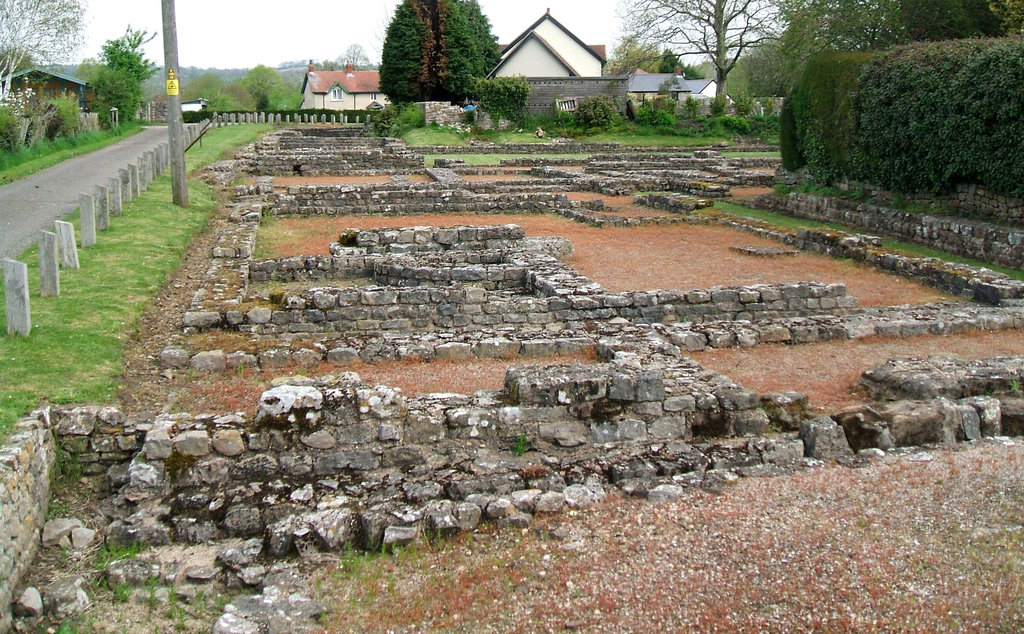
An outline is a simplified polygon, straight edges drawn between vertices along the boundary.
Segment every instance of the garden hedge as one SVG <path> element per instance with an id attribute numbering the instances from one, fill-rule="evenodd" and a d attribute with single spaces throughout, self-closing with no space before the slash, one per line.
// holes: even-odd
<path id="1" fill-rule="evenodd" d="M 853 97 L 861 71 L 871 59 L 871 53 L 857 52 L 827 52 L 815 56 L 808 60 L 806 67 L 786 106 L 789 112 L 782 115 L 782 139 L 780 144 L 785 165 L 795 167 L 806 165 L 813 176 L 820 181 L 830 183 L 851 173 L 854 141 L 853 132 L 854 113 L 853 108 Z M 791 115 L 793 126 L 788 125 Z"/>
<path id="2" fill-rule="evenodd" d="M 974 183 L 996 192 L 1024 196 L 1024 38 L 976 39 L 920 44 L 897 48 L 880 55 L 863 72 L 856 97 L 858 150 L 864 156 L 855 177 L 901 192 L 948 192 L 959 183 Z"/>
<path id="3" fill-rule="evenodd" d="M 906 45 L 878 53 L 828 53 L 811 58 L 781 117 L 781 148 L 786 169 L 806 167 L 814 179 L 826 185 L 843 178 L 870 182 L 904 194 L 950 192 L 960 183 L 973 183 L 1003 194 L 1024 195 L 1024 38 L 974 39 Z"/>

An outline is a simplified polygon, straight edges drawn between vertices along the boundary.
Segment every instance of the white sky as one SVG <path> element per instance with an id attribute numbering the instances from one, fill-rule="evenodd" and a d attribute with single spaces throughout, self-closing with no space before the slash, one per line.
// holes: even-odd
<path id="1" fill-rule="evenodd" d="M 398 5 L 398 0 L 299 0 L 293 3 L 279 0 L 175 0 L 179 65 L 209 68 L 250 68 L 260 64 L 275 67 L 285 61 L 336 59 L 350 44 L 359 43 L 377 62 L 388 10 Z M 508 42 L 527 28 L 549 8 L 555 18 L 587 44 L 606 44 L 609 54 L 619 36 L 621 20 L 617 12 L 619 0 L 478 0 L 491 22 L 492 30 L 501 43 Z M 147 58 L 163 66 L 161 0 L 84 0 L 86 7 L 85 41 L 74 60 L 98 57 L 103 42 L 123 36 L 127 26 L 161 34 L 146 46 Z"/>

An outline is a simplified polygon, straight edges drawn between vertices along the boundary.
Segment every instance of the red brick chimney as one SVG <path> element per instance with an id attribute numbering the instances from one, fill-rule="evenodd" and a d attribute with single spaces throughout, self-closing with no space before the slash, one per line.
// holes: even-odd
<path id="1" fill-rule="evenodd" d="M 345 68 L 346 72 L 350 74 L 354 72 L 354 68 L 350 60 L 345 62 L 346 64 Z"/>
<path id="2" fill-rule="evenodd" d="M 313 72 L 315 69 L 314 61 L 311 58 L 309 61 L 308 68 L 308 72 Z"/>

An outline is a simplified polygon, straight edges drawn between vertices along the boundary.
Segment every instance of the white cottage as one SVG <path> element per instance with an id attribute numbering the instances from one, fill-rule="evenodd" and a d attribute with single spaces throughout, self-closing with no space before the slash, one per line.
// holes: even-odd
<path id="1" fill-rule="evenodd" d="M 500 62 L 491 73 L 490 77 L 524 76 L 529 77 L 601 77 L 606 58 L 606 45 L 587 45 L 550 15 L 550 10 L 509 44 L 502 46 Z"/>
<path id="2" fill-rule="evenodd" d="M 302 109 L 355 110 L 383 108 L 387 101 L 387 97 L 381 93 L 379 88 L 380 80 L 378 71 L 356 71 L 350 62 L 343 71 L 317 71 L 311 59 L 302 87 L 303 96 Z"/>

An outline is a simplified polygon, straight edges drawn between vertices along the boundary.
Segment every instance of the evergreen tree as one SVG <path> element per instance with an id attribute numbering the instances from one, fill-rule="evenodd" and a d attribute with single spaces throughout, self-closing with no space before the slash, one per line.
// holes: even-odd
<path id="1" fill-rule="evenodd" d="M 426 25 L 419 20 L 413 5 L 413 0 L 405 0 L 397 8 L 387 30 L 386 37 L 382 52 L 382 59 L 380 71 L 380 87 L 382 92 L 387 95 L 392 102 L 401 103 L 416 101 L 421 98 L 419 77 L 421 64 L 424 56 L 423 45 L 426 34 Z"/>
<path id="2" fill-rule="evenodd" d="M 475 80 L 484 77 L 497 62 L 497 47 L 488 22 L 475 0 L 404 0 L 396 10 L 388 29 L 382 53 L 381 75 L 381 90 L 395 103 L 423 100 L 449 101 L 464 98 L 472 92 Z"/>
<path id="3" fill-rule="evenodd" d="M 500 60 L 500 55 L 496 37 L 492 34 L 490 21 L 483 13 L 477 0 L 459 0 L 464 8 L 473 39 L 476 45 L 480 63 L 473 71 L 476 76 L 483 77 L 496 67 Z"/>

